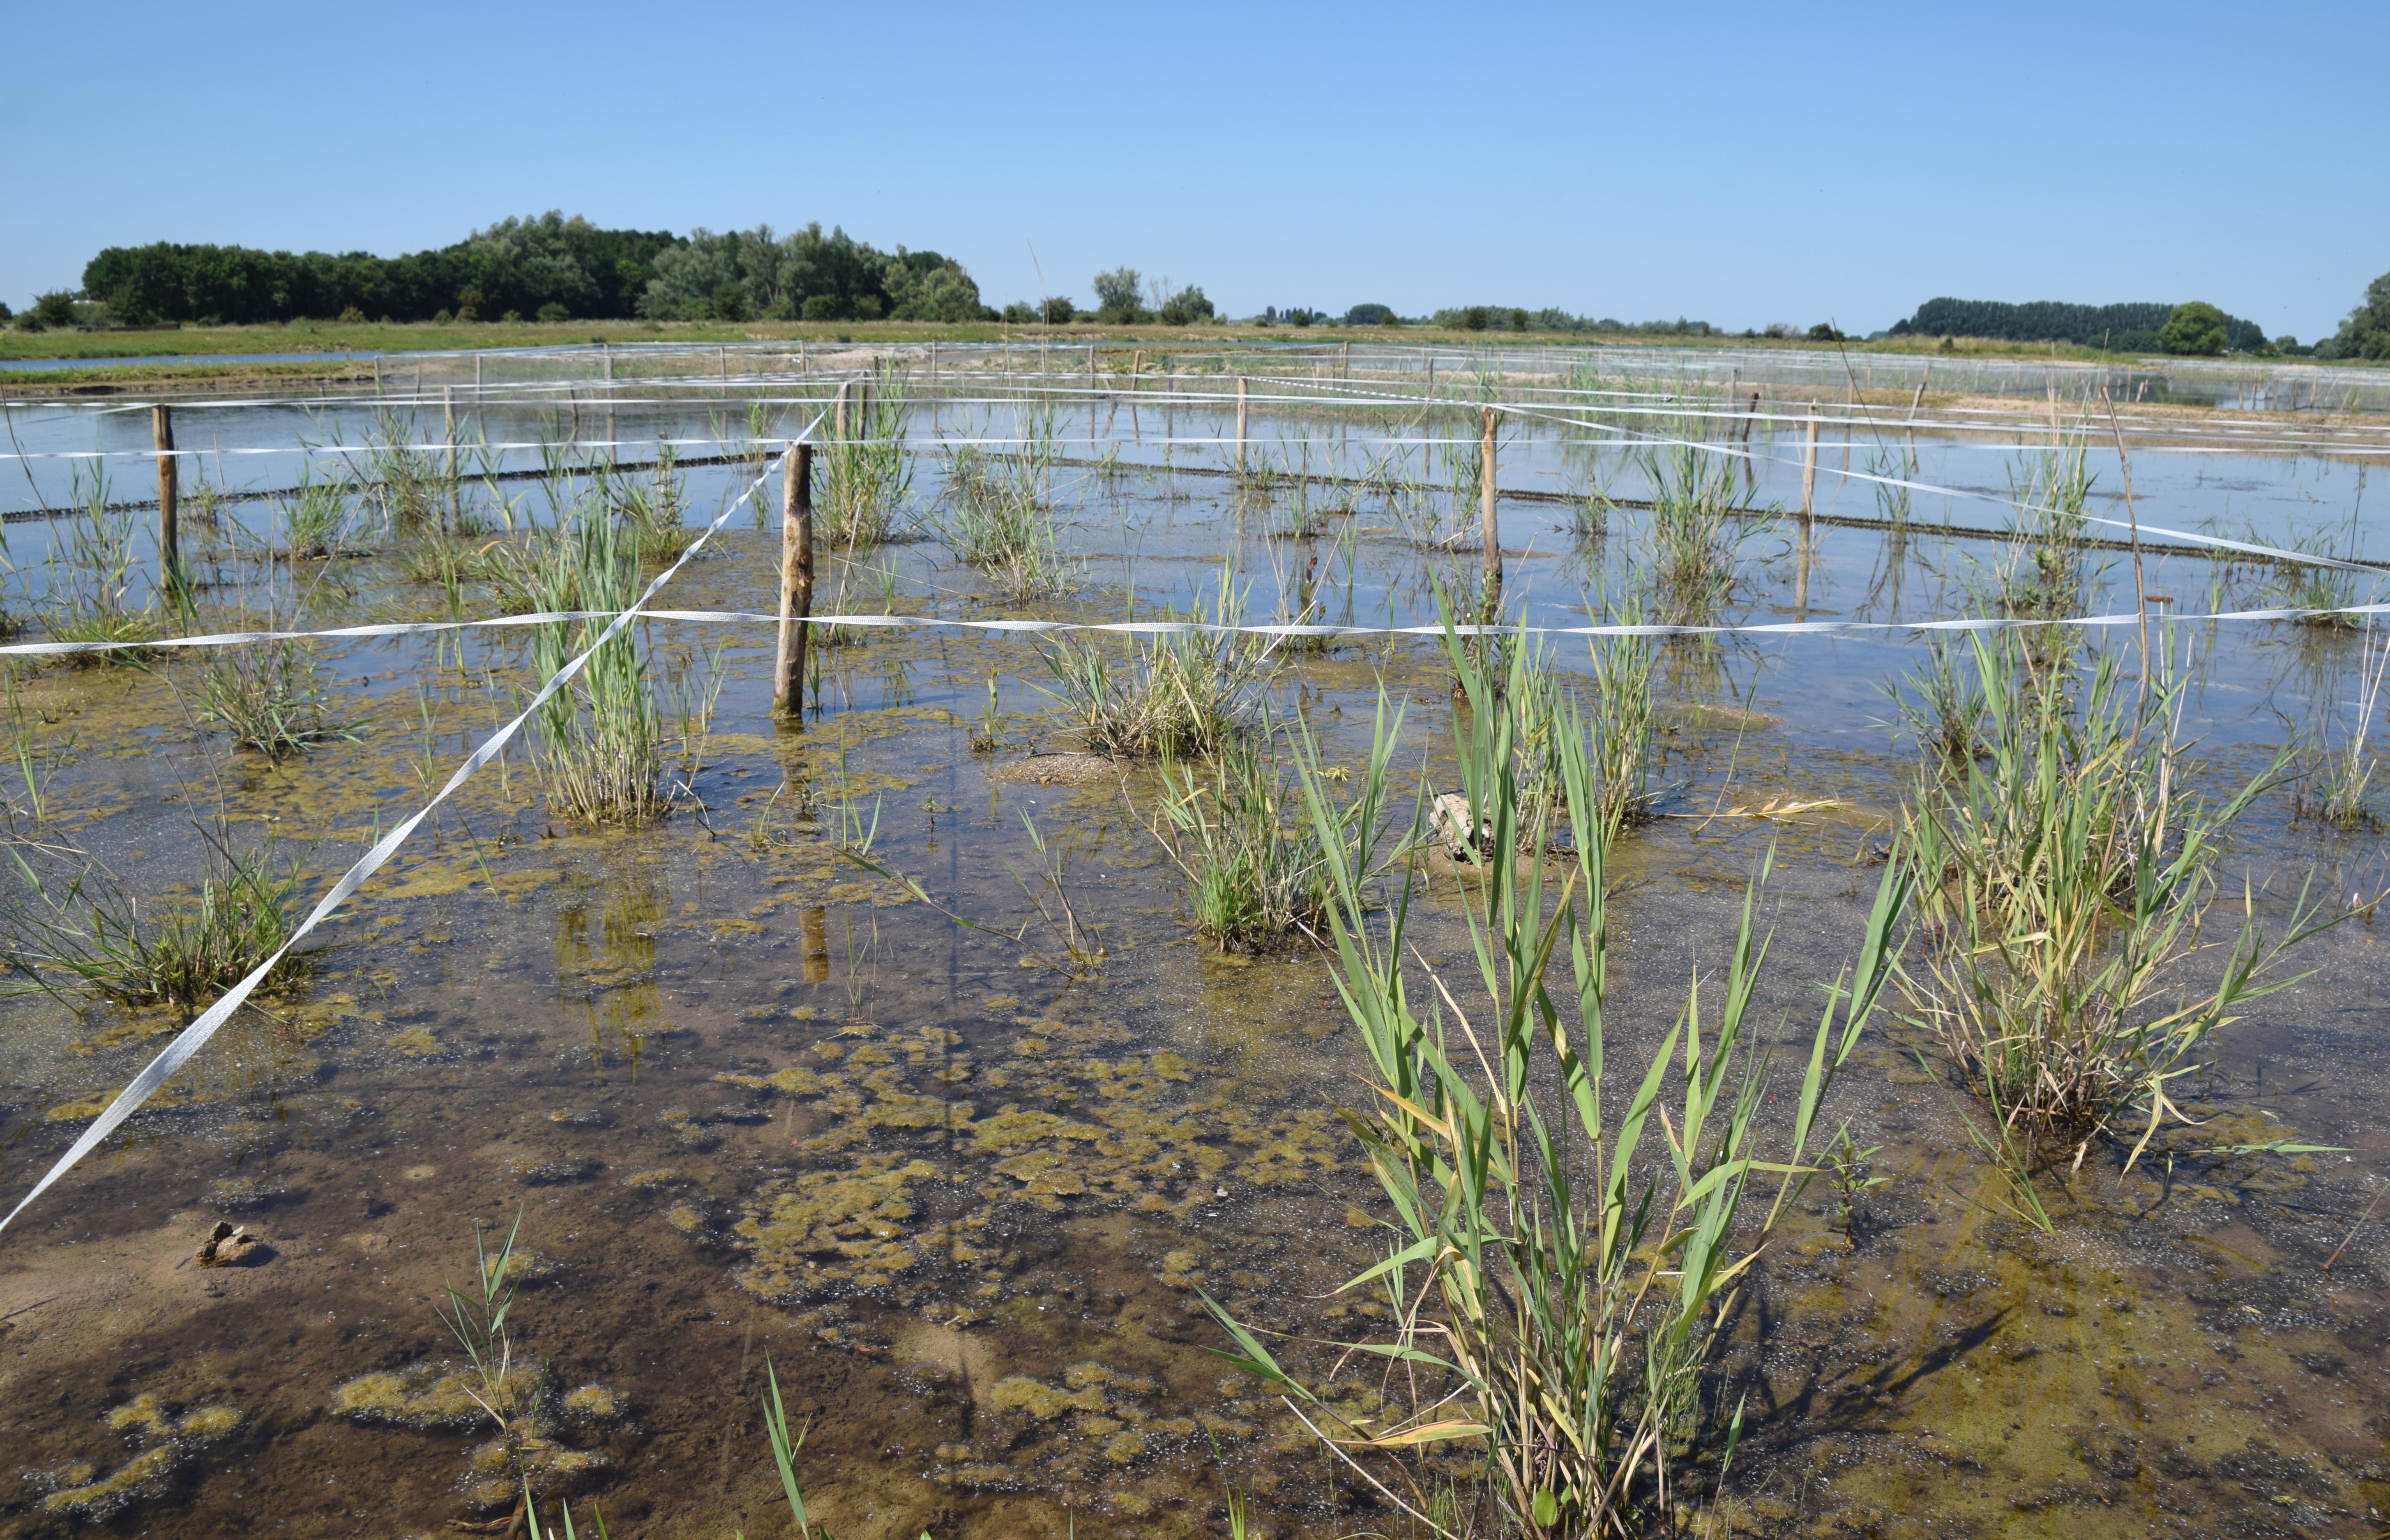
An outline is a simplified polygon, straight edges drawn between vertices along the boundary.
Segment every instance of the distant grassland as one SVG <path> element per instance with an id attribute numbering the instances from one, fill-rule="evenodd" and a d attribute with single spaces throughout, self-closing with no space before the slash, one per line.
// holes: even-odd
<path id="1" fill-rule="evenodd" d="M 270 363 L 209 362 L 108 366 L 106 359 L 186 355 L 440 352 L 617 343 L 885 342 L 1098 341 L 1150 345 L 1159 351 L 1227 342 L 1335 344 L 1344 341 L 1479 346 L 1818 349 L 1826 346 L 1801 339 L 1458 329 L 1426 327 L 1106 326 L 1091 323 L 1046 327 L 983 323 L 880 322 L 674 322 L 584 320 L 572 322 L 353 324 L 329 321 L 148 330 L 0 332 L 0 359 L 94 360 L 96 368 L 0 373 L 0 395 L 45 394 L 104 383 L 197 383 L 349 376 L 359 365 L 339 361 Z M 1946 351 L 1937 338 L 1891 337 L 1843 343 L 1850 353 L 2088 360 L 2128 355 L 2066 344 L 1960 339 Z M 2279 359 L 2272 366 L 2294 366 L 2307 360 Z"/>

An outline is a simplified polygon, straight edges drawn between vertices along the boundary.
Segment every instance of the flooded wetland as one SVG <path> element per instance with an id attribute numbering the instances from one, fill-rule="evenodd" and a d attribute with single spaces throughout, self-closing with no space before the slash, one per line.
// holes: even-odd
<path id="1" fill-rule="evenodd" d="M 1714 1535 L 2376 1535 L 2390 1524 L 2390 999 L 2381 961 L 2381 572 L 2366 469 L 2390 444 L 2377 418 L 2169 406 L 2088 368 L 1960 392 L 1922 379 L 1774 379 L 1729 355 L 1520 354 L 1020 349 L 499 359 L 447 358 L 316 401 L 177 403 L 183 583 L 160 580 L 148 413 L 82 402 L 12 406 L 9 643 L 388 626 L 391 634 L 7 658 L 10 991 L 0 999 L 0 1116 L 12 1207 L 151 1059 L 500 727 L 528 718 L 125 1123 L 0 1231 L 0 1525 L 23 1535 L 508 1534 L 526 1490 L 629 1536 L 792 1534 L 767 1407 L 781 1397 L 810 1523 L 842 1537 L 1395 1534 L 1676 1531 Z M 800 717 L 773 711 L 785 443 L 814 443 L 815 614 L 906 622 L 812 626 Z M 1533 1454 L 1456 1361 L 1483 1348 L 1517 1381 L 1572 1365 L 1587 1454 L 1539 1411 Z M 1532 1314 L 1520 1251 L 1580 1224 L 1593 1334 Z M 1477 1283 L 1413 1226 L 1485 1242 Z M 1487 615 L 1541 634 L 1445 635 Z M 637 620 L 605 622 L 677 560 Z M 1465 1350 L 1468 1298 L 1499 1317 Z"/>

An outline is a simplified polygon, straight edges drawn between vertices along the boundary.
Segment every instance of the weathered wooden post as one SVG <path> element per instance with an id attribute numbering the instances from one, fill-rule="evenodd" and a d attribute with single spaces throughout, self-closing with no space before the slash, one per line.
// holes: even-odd
<path id="1" fill-rule="evenodd" d="M 834 407 L 834 442 L 843 446 L 847 435 L 847 419 L 848 382 L 842 380 L 838 387 Z"/>
<path id="2" fill-rule="evenodd" d="M 170 406 L 157 404 L 152 412 L 154 447 L 158 453 L 159 513 L 158 534 L 161 583 L 170 594 L 179 590 L 182 582 L 178 541 L 178 467 L 175 456 Z"/>
<path id="3" fill-rule="evenodd" d="M 616 439 L 616 422 L 613 393 L 611 390 L 613 371 L 610 344 L 601 343 L 602 374 L 606 386 L 607 409 L 606 414 L 606 436 L 608 441 L 610 464 L 619 460 L 619 456 L 614 446 Z"/>
<path id="4" fill-rule="evenodd" d="M 1481 520 L 1484 553 L 1484 609 L 1488 624 L 1498 612 L 1503 579 L 1502 555 L 1498 538 L 1497 509 L 1497 416 L 1493 405 L 1482 406 Z"/>
<path id="5" fill-rule="evenodd" d="M 1813 501 L 1818 442 L 1818 422 L 1815 403 L 1811 402 L 1808 409 L 1805 430 L 1805 443 L 1799 514 L 1804 522 L 1805 533 L 1813 516 Z"/>
<path id="6" fill-rule="evenodd" d="M 443 526 L 443 533 L 456 523 L 458 511 L 459 464 L 454 406 L 454 386 L 443 386 L 443 432 L 446 448 L 446 469 L 448 513 L 449 525 Z"/>
<path id="7" fill-rule="evenodd" d="M 775 712 L 793 715 L 801 727 L 803 721 L 803 695 L 807 634 L 814 582 L 811 491 L 813 445 L 798 443 L 786 453 L 784 468 L 784 510 L 777 643 L 774 686 Z"/>

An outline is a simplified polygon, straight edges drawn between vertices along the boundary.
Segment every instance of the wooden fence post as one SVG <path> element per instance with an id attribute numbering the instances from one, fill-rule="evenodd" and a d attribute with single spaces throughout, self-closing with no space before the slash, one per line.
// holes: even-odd
<path id="1" fill-rule="evenodd" d="M 798 443 L 787 452 L 784 469 L 784 518 L 774 701 L 776 712 L 792 714 L 801 727 L 803 721 L 803 693 L 808 625 L 814 582 L 811 491 L 813 445 Z"/>
<path id="2" fill-rule="evenodd" d="M 178 539 L 178 465 L 175 456 L 170 406 L 158 404 L 152 411 L 154 446 L 158 452 L 159 513 L 158 534 L 161 582 L 170 593 L 180 588 L 182 580 Z"/>
<path id="3" fill-rule="evenodd" d="M 848 381 L 840 381 L 836 396 L 834 410 L 834 441 L 842 446 L 847 437 L 848 403 Z"/>
<path id="4" fill-rule="evenodd" d="M 455 524 L 458 511 L 459 465 L 454 407 L 454 388 L 443 384 L 443 434 L 447 451 L 446 456 L 449 524 Z M 445 533 L 447 526 L 443 526 L 442 533 Z"/>
<path id="5" fill-rule="evenodd" d="M 1809 405 L 1806 423 L 1801 500 L 1799 513 L 1805 526 L 1813 516 L 1813 502 L 1818 440 L 1818 422 L 1814 401 Z"/>
<path id="6" fill-rule="evenodd" d="M 1493 405 L 1482 406 L 1481 521 L 1484 545 L 1484 607 L 1487 624 L 1498 614 L 1503 578 L 1502 553 L 1499 545 L 1497 511 L 1497 416 Z"/>

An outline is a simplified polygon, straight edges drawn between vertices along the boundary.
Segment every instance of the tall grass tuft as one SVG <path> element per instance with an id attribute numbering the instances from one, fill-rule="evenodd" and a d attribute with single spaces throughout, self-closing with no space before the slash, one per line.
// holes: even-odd
<path id="1" fill-rule="evenodd" d="M 1925 661 L 1920 668 L 1883 687 L 1895 712 L 1895 731 L 1904 727 L 1912 735 L 1921 756 L 1934 764 L 1955 770 L 1971 763 L 1985 748 L 1984 724 L 1986 708 L 1983 690 L 1972 672 L 1972 658 L 1961 663 L 1957 647 L 1947 635 L 1928 640 Z"/>
<path id="2" fill-rule="evenodd" d="M 2024 618 L 2058 619 L 2080 613 L 2086 600 L 2086 506 L 2095 477 L 2089 468 L 2088 437 L 2071 433 L 2051 447 L 2021 457 L 2010 467 L 2011 500 L 2019 514 L 2019 534 L 1998 578 L 1998 600 L 2007 613 Z"/>
<path id="3" fill-rule="evenodd" d="M 824 492 L 816 506 L 816 539 L 829 547 L 857 553 L 911 534 L 912 512 L 907 507 L 914 460 L 906 443 L 906 390 L 904 375 L 885 365 L 878 372 L 868 392 L 867 404 L 850 423 L 847 435 L 822 444 L 816 455 Z"/>
<path id="4" fill-rule="evenodd" d="M 1649 485 L 1653 505 L 1648 531 L 1654 619 L 1664 624 L 1693 625 L 1712 622 L 1731 600 L 1738 584 L 1737 543 L 1732 518 L 1739 502 L 1735 490 L 1737 462 L 1693 441 L 1707 430 L 1695 419 L 1684 419 L 1664 430 L 1676 442 L 1640 445 L 1632 458 Z"/>
<path id="5" fill-rule="evenodd" d="M 47 557 L 48 590 L 42 602 L 44 628 L 49 640 L 124 643 L 148 640 L 161 634 L 160 617 L 152 608 L 135 608 L 132 595 L 139 570 L 136 520 L 131 510 L 111 508 L 104 472 L 86 477 L 75 470 L 73 511 L 63 522 L 64 547 Z M 136 648 L 68 655 L 75 666 L 106 666 L 135 662 L 146 655 Z"/>
<path id="6" fill-rule="evenodd" d="M 542 745 L 536 763 L 550 805 L 567 818 L 594 823 L 637 823 L 664 813 L 662 716 L 648 687 L 647 666 L 628 627 L 597 649 L 575 679 L 550 698 L 539 713 Z M 636 533 L 614 520 L 601 517 L 573 520 L 557 531 L 528 580 L 529 599 L 540 611 L 621 611 L 636 598 L 640 555 Z M 533 660 L 539 678 L 550 678 L 604 631 L 604 618 L 538 626 Z"/>
<path id="7" fill-rule="evenodd" d="M 1070 586 L 1073 567 L 1059 552 L 1051 504 L 1051 475 L 1058 446 L 1050 420 L 1032 412 L 1025 442 L 1010 452 L 993 452 L 978 444 L 956 444 L 942 457 L 943 481 L 935 535 L 962 561 L 983 572 L 1002 598 L 1016 603 L 1048 597 Z"/>
<path id="8" fill-rule="evenodd" d="M 277 866 L 272 843 L 235 852 L 218 831 L 202 830 L 207 851 L 205 872 L 196 891 L 152 897 L 157 883 L 126 879 L 85 852 L 56 842 L 18 842 L 9 853 L 19 881 L 0 918 L 12 969 L 0 991 L 93 995 L 129 1006 L 198 1007 L 239 981 L 287 942 L 295 927 L 300 881 L 297 866 Z M 306 973 L 307 958 L 287 956 L 264 982 L 270 990 Z"/>
<path id="9" fill-rule="evenodd" d="M 1385 1195 L 1392 1234 L 1385 1259 L 1344 1286 L 1382 1295 L 1390 1333 L 1378 1341 L 1333 1344 L 1368 1378 L 1389 1399 L 1372 1420 L 1347 1419 L 1321 1391 L 1281 1367 L 1262 1337 L 1206 1297 L 1243 1367 L 1267 1380 L 1320 1436 L 1422 1523 L 1439 1510 L 1420 1451 L 1449 1441 L 1472 1441 L 1506 1529 L 1532 1535 L 1611 1536 L 1669 1526 L 1689 1512 L 1686 1464 L 1705 1443 L 1731 1456 L 1741 1416 L 1712 1392 L 1714 1353 L 1765 1237 L 1801 1182 L 1823 1097 L 1855 1049 L 1892 966 L 1890 939 L 1908 886 L 1904 864 L 1886 868 L 1853 976 L 1831 993 L 1785 1131 L 1763 1136 L 1769 1080 L 1743 1025 L 1767 948 L 1753 932 L 1764 866 L 1721 979 L 1699 985 L 1640 1072 L 1608 1063 L 1606 885 L 1601 841 L 1582 841 L 1582 868 L 1559 878 L 1536 840 L 1517 840 L 1523 662 L 1515 653 L 1508 689 L 1450 645 L 1471 710 L 1454 734 L 1469 802 L 1491 824 L 1490 858 L 1462 889 L 1477 966 L 1468 981 L 1446 980 L 1406 944 L 1413 881 L 1382 905 L 1368 878 L 1374 849 L 1388 833 L 1385 781 L 1398 722 L 1381 702 L 1376 743 L 1356 804 L 1347 815 L 1306 776 L 1306 806 L 1327 858 L 1337 983 L 1372 1068 L 1372 1101 L 1346 1113 Z M 1560 735 L 1567 812 L 1581 828 L 1597 817 L 1595 785 L 1581 730 Z M 1766 1172 L 1779 1174 L 1776 1201 L 1756 1216 L 1747 1212 Z M 1413 990 L 1422 977 L 1433 992 L 1423 1012 Z"/>
<path id="10" fill-rule="evenodd" d="M 306 475 L 294 494 L 279 503 L 283 556 L 291 558 L 321 559 L 340 553 L 351 538 L 354 509 L 353 489 L 342 480 L 317 481 Z"/>
<path id="11" fill-rule="evenodd" d="M 2152 680 L 2138 703 L 2110 654 L 2087 666 L 2074 655 L 2031 686 L 2025 647 L 2005 635 L 1997 643 L 1972 638 L 1987 729 L 1982 756 L 1950 771 L 1928 766 L 1906 824 L 1930 883 L 1923 908 L 1930 955 L 1909 979 L 1912 1018 L 1933 1033 L 1989 1110 L 1991 1127 L 1977 1134 L 2037 1215 L 2027 1176 L 2036 1149 L 2055 1138 L 2080 1159 L 2092 1142 L 2127 1119 L 2142 1124 L 2132 1160 L 2178 1111 L 2168 1086 L 2194 1069 L 2200 1046 L 2242 1007 L 2293 981 L 2268 977 L 2286 950 L 2330 922 L 2302 901 L 2276 942 L 2268 943 L 2245 897 L 2241 929 L 2220 965 L 2186 979 L 2184 962 L 2200 948 L 2223 835 L 2280 773 L 2280 762 L 2218 807 L 2185 790 L 2178 726 L 2181 684 Z"/>
<path id="12" fill-rule="evenodd" d="M 198 717 L 224 727 L 235 744 L 277 759 L 331 741 L 357 741 L 358 733 L 327 715 L 328 699 L 320 686 L 315 652 L 310 644 L 283 638 L 214 649 L 203 666 L 199 683 Z"/>
<path id="13" fill-rule="evenodd" d="M 2311 743 L 2301 742 L 2299 780 L 2294 796 L 2295 814 L 2345 831 L 2379 828 L 2383 821 L 2371 804 L 2371 780 L 2377 765 L 2368 745 L 2371 725 L 2380 705 L 2385 674 L 2390 674 L 2390 637 L 2377 648 L 2369 634 L 2358 673 L 2354 725 L 2344 743 L 2332 745 L 2331 715 L 2325 716 Z"/>
<path id="14" fill-rule="evenodd" d="M 1273 650 L 1269 639 L 1255 635 L 1192 631 L 1162 635 L 1134 645 L 1132 667 L 1117 670 L 1099 645 L 1060 636 L 1040 649 L 1056 684 L 1043 691 L 1060 704 L 1062 716 L 1091 752 L 1120 760 L 1212 753 L 1235 738 L 1253 716 L 1253 698 Z M 1217 611 L 1222 625 L 1234 625 L 1240 608 L 1224 594 Z"/>
<path id="15" fill-rule="evenodd" d="M 588 462 L 589 494 L 582 517 L 616 520 L 629 527 L 643 558 L 666 562 L 675 559 L 694 542 L 698 532 L 685 521 L 687 500 L 674 445 L 659 443 L 657 464 L 645 479 L 613 468 L 606 459 L 593 456 Z"/>
<path id="16" fill-rule="evenodd" d="M 1289 784 L 1273 751 L 1276 732 L 1265 722 L 1257 733 L 1227 741 L 1212 757 L 1207 776 L 1186 765 L 1164 765 L 1163 815 L 1155 829 L 1188 879 L 1188 909 L 1200 936 L 1222 953 L 1264 953 L 1282 947 L 1303 935 L 1316 936 L 1328 897 L 1327 875 L 1317 835 L 1302 816 L 1301 793 Z"/>

